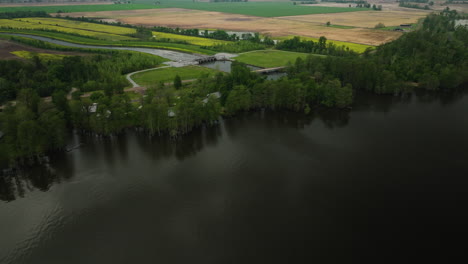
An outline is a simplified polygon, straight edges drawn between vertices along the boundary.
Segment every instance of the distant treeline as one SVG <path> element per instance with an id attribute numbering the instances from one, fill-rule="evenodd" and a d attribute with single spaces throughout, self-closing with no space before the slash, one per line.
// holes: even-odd
<path id="1" fill-rule="evenodd" d="M 427 3 L 430 1 L 428 0 L 401 0 L 398 2 L 403 3 L 411 2 L 420 3 Z"/>
<path id="2" fill-rule="evenodd" d="M 400 2 L 399 5 L 401 7 L 410 8 L 419 9 L 430 10 L 430 6 L 429 5 L 421 6 L 420 5 L 407 2 Z"/>
<path id="3" fill-rule="evenodd" d="M 0 19 L 10 19 L 17 18 L 36 17 L 50 17 L 50 15 L 44 11 L 17 11 L 13 12 L 4 12 L 0 13 Z"/>
<path id="4" fill-rule="evenodd" d="M 367 1 L 357 0 L 358 1 L 354 0 L 321 0 L 321 2 L 326 2 L 343 3 L 348 3 L 363 4 L 367 4 Z"/>
<path id="5" fill-rule="evenodd" d="M 37 3 L 52 3 L 56 4 L 61 3 L 78 3 L 76 4 L 83 3 L 102 2 L 111 2 L 115 0 L 0 0 L 0 3 L 17 4 Z"/>
<path id="6" fill-rule="evenodd" d="M 350 49 L 343 46 L 338 46 L 331 42 L 327 43 L 327 39 L 322 36 L 317 42 L 310 40 L 301 40 L 300 37 L 297 37 L 279 42 L 276 46 L 277 49 L 282 50 L 299 52 L 329 55 L 338 56 L 357 56 L 358 54 Z"/>
<path id="7" fill-rule="evenodd" d="M 290 1 L 297 3 L 295 2 L 299 2 L 301 4 L 315 4 L 319 3 L 315 0 L 292 0 Z"/>
<path id="8" fill-rule="evenodd" d="M 248 2 L 248 0 L 210 0 L 210 2 L 216 2 L 214 3 L 223 2 Z"/>
<path id="9" fill-rule="evenodd" d="M 468 0 L 447 0 L 446 3 L 447 5 L 447 3 L 452 4 L 468 4 Z"/>

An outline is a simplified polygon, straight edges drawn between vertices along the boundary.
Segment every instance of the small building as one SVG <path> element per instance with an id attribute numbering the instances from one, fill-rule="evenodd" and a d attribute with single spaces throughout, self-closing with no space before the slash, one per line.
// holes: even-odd
<path id="1" fill-rule="evenodd" d="M 210 97 L 215 97 L 213 98 L 217 99 L 221 98 L 221 93 L 219 92 L 215 92 L 213 93 L 207 94 L 207 97 L 201 101 L 205 104 L 208 103 Z"/>
<path id="2" fill-rule="evenodd" d="M 401 24 L 400 27 L 410 27 L 413 25 L 411 24 Z"/>
<path id="3" fill-rule="evenodd" d="M 93 103 L 92 105 L 88 107 L 88 112 L 91 113 L 96 113 L 98 104 L 97 103 Z"/>
<path id="4" fill-rule="evenodd" d="M 168 117 L 172 117 L 171 118 L 176 116 L 175 112 L 171 109 L 169 109 L 168 112 Z"/>
<path id="5" fill-rule="evenodd" d="M 468 28 L 468 20 L 464 19 L 466 20 L 456 20 L 455 23 L 455 27 L 462 26 L 463 26 Z"/>

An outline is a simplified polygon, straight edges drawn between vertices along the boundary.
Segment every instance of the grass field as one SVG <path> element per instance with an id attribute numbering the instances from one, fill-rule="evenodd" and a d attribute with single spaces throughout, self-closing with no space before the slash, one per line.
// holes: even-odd
<path id="1" fill-rule="evenodd" d="M 375 48 L 374 46 L 362 44 L 358 44 L 354 43 L 346 42 L 331 40 L 327 40 L 327 42 L 331 42 L 338 46 L 344 46 L 349 48 L 349 49 L 357 52 L 360 53 L 364 52 L 367 48 Z M 287 37 L 276 37 L 273 39 L 279 40 L 283 40 L 293 38 L 293 36 L 289 36 Z M 305 37 L 301 37 L 301 39 L 311 40 L 317 42 L 318 40 L 317 38 Z"/>
<path id="2" fill-rule="evenodd" d="M 40 53 L 28 51 L 14 51 L 10 53 L 13 54 L 17 56 L 22 58 L 29 59 L 33 58 L 35 56 L 39 57 L 40 59 L 45 61 L 58 60 L 63 59 L 66 55 L 55 54 L 47 53 Z"/>
<path id="3" fill-rule="evenodd" d="M 133 75 L 132 78 L 137 84 L 145 86 L 157 84 L 161 82 L 172 82 L 177 74 L 180 76 L 182 80 L 188 80 L 195 79 L 199 78 L 201 74 L 207 74 L 213 75 L 220 72 L 216 70 L 198 66 L 186 66 L 188 67 L 174 68 L 175 67 L 168 68 L 158 69 L 137 74 Z"/>
<path id="4" fill-rule="evenodd" d="M 87 12 L 110 11 L 127 10 L 148 9 L 171 8 L 181 8 L 197 10 L 221 12 L 254 16 L 267 17 L 292 16 L 314 14 L 322 14 L 348 12 L 352 12 L 368 10 L 363 8 L 332 7 L 314 6 L 306 6 L 294 5 L 290 2 L 250 2 L 220 3 L 194 2 L 190 0 L 168 1 L 163 0 L 161 5 L 145 4 L 102 5 L 53 6 L 10 7 L 0 8 L 0 12 L 33 10 L 34 11 L 45 11 L 49 13 L 66 12 Z M 151 0 L 146 2 L 153 3 Z"/>
<path id="5" fill-rule="evenodd" d="M 234 58 L 237 61 L 256 66 L 267 68 L 286 66 L 289 62 L 294 63 L 298 57 L 304 58 L 311 54 L 293 52 L 273 50 L 266 50 L 264 51 L 256 51 L 244 53 L 240 54 L 239 56 Z"/>

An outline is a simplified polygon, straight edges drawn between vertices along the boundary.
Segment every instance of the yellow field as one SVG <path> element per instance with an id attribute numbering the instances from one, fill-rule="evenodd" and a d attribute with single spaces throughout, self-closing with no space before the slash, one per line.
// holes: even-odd
<path id="1" fill-rule="evenodd" d="M 201 46 L 212 46 L 221 44 L 225 44 L 230 43 L 227 41 L 219 40 L 204 38 L 191 36 L 187 36 L 175 34 L 159 32 L 154 32 L 153 30 L 153 36 L 156 36 L 156 39 L 165 38 L 165 39 L 169 39 L 177 41 L 185 41 L 188 43 Z"/>
<path id="2" fill-rule="evenodd" d="M 104 25 L 95 23 L 91 23 L 76 21 L 62 19 L 50 18 L 24 18 L 20 19 L 14 19 L 17 20 L 28 21 L 31 23 L 36 23 L 46 25 L 51 25 L 55 26 L 57 25 L 61 27 L 72 28 L 83 30 L 94 31 L 98 32 L 114 34 L 119 35 L 125 35 L 132 34 L 136 32 L 136 30 L 132 28 L 120 27 L 108 25 Z"/>
<path id="3" fill-rule="evenodd" d="M 349 42 L 338 41 L 334 40 L 327 40 L 327 42 L 329 42 L 333 43 L 338 46 L 344 46 L 349 48 L 349 49 L 357 52 L 360 53 L 364 52 L 367 48 L 375 48 L 374 46 L 362 44 L 358 44 Z M 273 39 L 278 40 L 284 40 L 293 38 L 295 36 L 288 36 L 286 37 L 276 37 Z M 318 40 L 318 38 L 304 37 L 300 37 L 301 39 L 306 40 L 311 40 L 315 42 L 319 41 Z"/>
<path id="4" fill-rule="evenodd" d="M 37 18 L 22 18 L 13 20 L 7 19 L 0 19 L 0 27 L 12 28 L 19 29 L 38 29 L 53 30 L 67 33 L 78 34 L 80 35 L 94 37 L 99 39 L 116 41 L 125 40 L 134 40 L 134 38 L 128 36 L 124 36 L 115 34 L 86 30 L 66 27 L 60 25 L 60 22 L 65 21 L 57 19 L 57 25 L 43 24 L 39 21 L 35 21 Z"/>
<path id="5" fill-rule="evenodd" d="M 29 59 L 33 58 L 34 56 L 38 56 L 40 59 L 48 61 L 53 60 L 58 60 L 68 55 L 53 54 L 47 53 L 40 53 L 28 51 L 12 51 L 14 52 L 10 52 L 10 53 L 22 58 Z"/>

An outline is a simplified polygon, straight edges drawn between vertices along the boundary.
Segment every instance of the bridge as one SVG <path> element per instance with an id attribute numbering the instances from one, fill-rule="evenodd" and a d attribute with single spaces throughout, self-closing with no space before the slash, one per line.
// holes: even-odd
<path id="1" fill-rule="evenodd" d="M 254 72 L 261 74 L 266 74 L 270 73 L 279 72 L 283 71 L 286 67 L 282 66 L 284 67 L 279 67 L 269 68 L 261 69 L 253 71 Z"/>
<path id="2" fill-rule="evenodd" d="M 199 63 L 197 64 L 202 64 L 210 62 L 213 62 L 218 60 L 216 56 L 206 56 L 201 58 L 195 59 L 195 62 Z"/>

